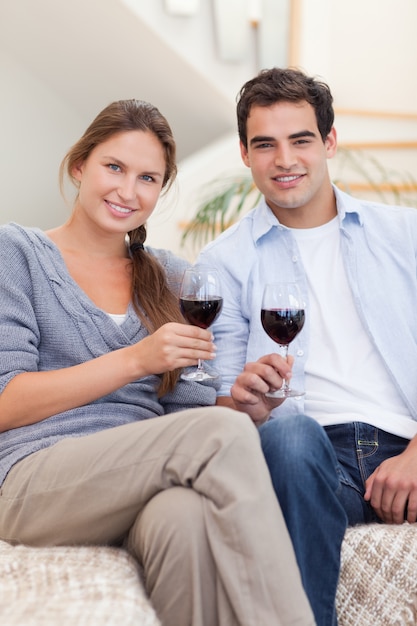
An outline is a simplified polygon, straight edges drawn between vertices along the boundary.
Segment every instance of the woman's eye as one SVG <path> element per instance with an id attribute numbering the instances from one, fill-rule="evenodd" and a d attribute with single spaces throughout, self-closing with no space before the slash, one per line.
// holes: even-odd
<path id="1" fill-rule="evenodd" d="M 142 175 L 142 177 L 141 178 L 147 182 L 153 182 L 154 180 L 154 178 L 152 176 L 148 175 Z"/>
<path id="2" fill-rule="evenodd" d="M 122 170 L 121 169 L 119 165 L 111 163 L 108 166 L 110 170 L 118 172 Z"/>

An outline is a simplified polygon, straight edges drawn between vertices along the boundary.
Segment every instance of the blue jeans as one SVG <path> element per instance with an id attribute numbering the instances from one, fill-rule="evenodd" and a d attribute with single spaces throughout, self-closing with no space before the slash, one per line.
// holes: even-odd
<path id="1" fill-rule="evenodd" d="M 335 601 L 340 565 L 340 550 L 347 525 L 379 521 L 372 509 L 363 499 L 365 480 L 383 460 L 401 453 L 408 444 L 408 440 L 400 438 L 363 423 L 351 423 L 322 428 L 314 419 L 301 415 L 274 419 L 262 425 L 259 429 L 263 451 L 270 471 L 273 484 L 282 509 L 293 544 L 301 574 L 304 587 L 316 619 L 317 626 L 335 626 L 337 622 Z"/>

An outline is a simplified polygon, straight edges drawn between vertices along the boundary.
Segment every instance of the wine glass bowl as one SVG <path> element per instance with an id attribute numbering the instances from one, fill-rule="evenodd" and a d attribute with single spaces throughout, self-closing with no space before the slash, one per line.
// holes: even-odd
<path id="1" fill-rule="evenodd" d="M 203 300 L 197 299 L 193 296 L 180 297 L 180 306 L 183 317 L 192 325 L 205 329 L 209 328 L 219 314 L 222 307 L 222 298 L 219 296 L 213 296 L 212 298 Z"/>
<path id="2" fill-rule="evenodd" d="M 194 267 L 186 270 L 183 277 L 180 293 L 180 309 L 183 316 L 188 323 L 199 327 L 205 329 L 209 328 L 221 312 L 223 304 L 223 299 L 221 295 L 219 278 L 216 270 L 210 268 L 198 267 Z M 199 358 L 197 367 L 181 374 L 181 378 L 185 380 L 201 381 L 212 378 L 217 378 L 219 374 L 207 372 L 202 362 Z"/>
<path id="3" fill-rule="evenodd" d="M 298 285 L 295 283 L 287 283 L 280 283 L 266 284 L 263 295 L 261 311 L 261 319 L 262 327 L 271 339 L 280 346 L 282 354 L 287 359 L 289 345 L 301 331 L 304 325 L 305 319 L 305 308 Z M 297 397 L 304 395 L 305 392 L 295 390 L 290 388 L 288 381 L 284 379 L 282 387 L 277 390 L 270 390 L 265 396 L 278 398 Z"/>

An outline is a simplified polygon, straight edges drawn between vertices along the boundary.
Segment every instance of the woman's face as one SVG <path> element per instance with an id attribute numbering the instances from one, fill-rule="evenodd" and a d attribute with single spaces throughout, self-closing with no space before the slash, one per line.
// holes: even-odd
<path id="1" fill-rule="evenodd" d="M 79 192 L 75 209 L 97 225 L 107 230 L 125 233 L 144 224 L 152 213 L 161 192 L 166 168 L 164 149 L 155 135 L 148 131 L 134 131 L 120 132 L 94 148 L 86 160 L 74 168 L 73 175 L 79 182 Z"/>

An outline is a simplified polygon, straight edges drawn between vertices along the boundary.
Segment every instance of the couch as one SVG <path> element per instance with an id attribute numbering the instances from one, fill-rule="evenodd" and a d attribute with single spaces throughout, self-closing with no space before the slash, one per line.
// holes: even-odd
<path id="1" fill-rule="evenodd" d="M 66 547 L 44 548 L 14 547 L 0 540 L 0 625 L 5 626 L 158 626 L 160 623 L 144 591 L 142 574 L 138 565 L 124 550 L 110 547 Z M 388 526 L 375 524 L 348 529 L 342 548 L 342 566 L 337 598 L 339 626 L 411 626 L 417 624 L 417 525 Z"/>

